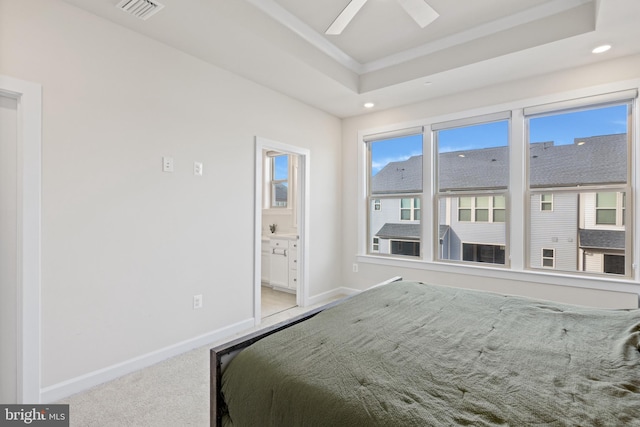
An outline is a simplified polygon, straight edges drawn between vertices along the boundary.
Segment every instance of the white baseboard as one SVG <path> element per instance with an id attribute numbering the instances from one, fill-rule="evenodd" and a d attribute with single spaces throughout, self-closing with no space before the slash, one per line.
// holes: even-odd
<path id="1" fill-rule="evenodd" d="M 313 305 L 323 303 L 331 300 L 340 295 L 344 295 L 349 296 L 357 294 L 363 291 L 356 289 L 344 287 L 340 287 L 324 293 L 308 298 L 308 305 Z M 396 276 L 389 279 L 374 285 L 367 289 L 371 289 L 379 286 L 383 286 L 390 283 L 397 281 L 402 280 L 402 277 Z"/>
<path id="2" fill-rule="evenodd" d="M 350 296 L 361 292 L 361 290 L 354 289 L 343 287 L 341 287 L 308 298 L 308 305 L 312 305 L 319 304 L 330 301 L 336 297 L 341 295 L 345 295 Z"/>
<path id="3" fill-rule="evenodd" d="M 128 360 L 114 365 L 91 372 L 87 374 L 40 389 L 40 403 L 52 403 L 95 386 L 115 379 L 122 376 L 150 366 L 183 353 L 205 345 L 211 344 L 253 327 L 256 319 L 250 318 L 227 327 L 210 332 Z"/>

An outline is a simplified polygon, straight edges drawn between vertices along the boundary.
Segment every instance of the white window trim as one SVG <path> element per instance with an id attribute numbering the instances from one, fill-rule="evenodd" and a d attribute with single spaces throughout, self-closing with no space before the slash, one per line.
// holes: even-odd
<path id="1" fill-rule="evenodd" d="M 540 196 L 540 203 L 539 208 L 540 212 L 553 212 L 554 210 L 554 194 L 552 193 L 541 193 Z M 550 195 L 552 200 L 548 201 L 543 201 L 542 197 L 546 195 Z M 544 210 L 543 207 L 544 204 L 550 204 L 551 208 L 552 209 L 546 210 Z"/>
<path id="2" fill-rule="evenodd" d="M 556 248 L 541 248 L 541 268 L 550 269 L 555 269 L 556 252 Z M 545 257 L 543 252 L 547 250 L 551 250 L 553 252 L 553 256 L 551 257 Z M 551 259 L 552 261 L 552 266 L 545 266 L 544 264 L 544 260 L 547 259 Z"/>
<path id="3" fill-rule="evenodd" d="M 547 105 L 571 99 L 577 99 L 632 89 L 636 93 L 640 88 L 640 79 L 623 81 L 509 102 L 381 127 L 359 130 L 357 135 L 359 200 L 357 205 L 358 217 L 357 262 L 414 270 L 421 270 L 429 272 L 466 275 L 471 278 L 496 279 L 589 289 L 636 293 L 640 291 L 640 234 L 632 230 L 630 243 L 635 248 L 631 262 L 634 268 L 632 277 L 596 276 L 544 270 L 531 270 L 525 266 L 528 258 L 527 241 L 523 238 L 509 245 L 510 268 L 459 264 L 437 261 L 437 246 L 433 245 L 421 245 L 422 259 L 401 259 L 367 254 L 367 221 L 363 220 L 366 216 L 366 174 L 367 168 L 364 138 L 368 135 L 420 126 L 424 127 L 424 145 L 423 184 L 425 201 L 437 199 L 431 172 L 435 166 L 433 137 L 430 126 L 435 123 L 461 119 L 508 110 L 512 111 L 510 159 L 510 187 L 507 200 L 509 211 L 508 234 L 514 236 L 527 236 L 524 218 L 530 207 L 530 198 L 526 191 L 525 171 L 527 166 L 523 138 L 527 131 L 523 120 L 525 107 L 533 105 Z M 640 114 L 635 113 L 631 125 L 634 130 L 631 141 L 632 159 L 637 159 L 636 148 L 639 140 Z M 423 242 L 437 241 L 438 231 L 432 221 L 422 221 Z M 629 184 L 634 190 L 628 193 L 627 206 L 637 199 L 640 186 L 640 171 L 636 169 Z M 640 226 L 640 209 L 634 209 L 633 218 L 627 213 L 627 219 Z M 437 205 L 433 203 L 427 209 L 433 209 L 432 215 L 436 214 Z M 634 110 L 638 108 L 638 99 L 633 101 Z"/>
<path id="4" fill-rule="evenodd" d="M 416 207 L 415 205 L 415 201 L 416 199 L 420 200 L 420 198 L 418 197 L 403 197 L 400 201 L 400 205 L 399 220 L 402 221 L 420 221 L 420 219 L 416 219 L 416 211 L 419 212 L 421 211 L 421 207 Z M 402 205 L 402 200 L 405 199 L 411 200 L 411 207 L 407 208 L 403 208 Z M 409 210 L 410 214 L 410 218 L 408 219 L 403 219 L 402 216 L 402 211 L 404 210 Z"/>
<path id="5" fill-rule="evenodd" d="M 623 194 L 626 194 L 622 191 L 615 191 L 616 195 L 616 205 L 612 207 L 599 207 L 597 202 L 598 198 L 598 193 L 615 192 L 613 191 L 596 191 L 595 212 L 595 226 L 599 228 L 607 228 L 624 229 L 624 223 L 625 208 L 623 208 Z M 615 224 L 605 224 L 597 222 L 597 216 L 598 210 L 604 210 L 615 210 L 616 218 Z"/>
<path id="6" fill-rule="evenodd" d="M 506 197 L 501 194 L 491 194 L 493 195 L 479 196 L 465 196 L 461 195 L 457 196 L 458 200 L 464 198 L 471 198 L 471 207 L 467 207 L 461 208 L 459 201 L 457 207 L 458 212 L 457 217 L 459 222 L 470 223 L 478 223 L 482 224 L 493 223 L 504 223 L 507 221 L 495 221 L 494 211 L 498 210 L 505 211 L 506 216 L 506 203 L 504 208 L 495 208 L 494 203 L 495 197 Z M 488 221 L 476 221 L 476 211 L 477 209 L 488 210 Z M 460 209 L 471 210 L 471 221 L 464 221 L 459 219 Z M 489 197 L 489 203 L 488 207 L 482 207 L 478 208 L 476 204 L 478 197 Z"/>

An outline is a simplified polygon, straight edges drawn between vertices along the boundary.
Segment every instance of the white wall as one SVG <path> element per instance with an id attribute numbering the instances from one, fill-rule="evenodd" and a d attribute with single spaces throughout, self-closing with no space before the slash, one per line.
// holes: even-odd
<path id="1" fill-rule="evenodd" d="M 98 375 L 133 360 L 252 319 L 253 311 L 253 241 L 254 139 L 256 135 L 311 150 L 310 263 L 310 296 L 322 294 L 340 283 L 341 175 L 323 171 L 340 169 L 341 123 L 338 119 L 57 0 L 0 1 L 0 74 L 43 84 L 42 315 L 42 387 L 57 397 L 93 375 Z M 161 172 L 161 156 L 174 157 L 175 173 Z M 204 308 L 192 310 L 192 296 L 203 293 Z M 193 161 L 204 163 L 204 177 L 193 176 Z"/>
<path id="2" fill-rule="evenodd" d="M 516 273 L 447 265 L 417 265 L 406 262 L 400 266 L 384 261 L 358 258 L 359 203 L 363 203 L 363 195 L 358 186 L 359 172 L 355 166 L 361 162 L 358 156 L 358 131 L 386 130 L 399 125 L 414 126 L 428 119 L 438 117 L 449 117 L 467 111 L 474 111 L 476 115 L 494 106 L 500 106 L 527 99 L 543 100 L 561 93 L 577 96 L 588 88 L 600 86 L 606 89 L 611 83 L 638 79 L 640 75 L 640 56 L 633 56 L 518 81 L 507 81 L 503 84 L 370 114 L 343 120 L 343 194 L 343 261 L 342 269 L 345 286 L 362 289 L 378 281 L 398 275 L 408 279 L 536 297 L 580 304 L 608 307 L 637 306 L 638 296 L 597 290 L 609 286 L 604 280 L 575 279 L 567 280 L 528 273 Z M 431 215 L 426 200 L 423 207 L 423 218 L 430 221 Z M 630 292 L 638 292 L 640 286 L 615 285 Z M 521 245 L 518 236 L 512 236 L 512 245 Z M 576 286 L 556 286 L 560 280 Z M 359 262 L 358 272 L 354 274 L 352 265 Z"/>

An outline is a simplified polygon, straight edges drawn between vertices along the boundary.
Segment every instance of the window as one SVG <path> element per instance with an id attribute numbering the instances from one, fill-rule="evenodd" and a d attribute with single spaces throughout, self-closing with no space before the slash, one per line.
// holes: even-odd
<path id="1" fill-rule="evenodd" d="M 604 273 L 624 275 L 625 273 L 625 257 L 620 255 L 604 254 Z"/>
<path id="2" fill-rule="evenodd" d="M 547 212 L 553 211 L 553 194 L 541 194 L 540 197 L 540 210 L 543 211 L 549 211 Z"/>
<path id="3" fill-rule="evenodd" d="M 609 192 L 604 193 L 596 193 L 596 224 L 603 225 L 616 225 L 616 217 L 617 193 Z"/>
<path id="4" fill-rule="evenodd" d="M 633 244 L 640 236 L 640 228 L 633 224 L 637 214 L 626 200 L 638 191 L 631 177 L 640 174 L 637 162 L 632 162 L 634 135 L 636 89 L 532 106 L 513 101 L 513 110 L 460 118 L 445 122 L 425 119 L 425 126 L 364 136 L 359 150 L 365 170 L 362 191 L 365 196 L 359 211 L 364 212 L 358 232 L 361 251 L 387 257 L 385 264 L 405 267 L 419 265 L 394 259 L 423 258 L 424 263 L 445 262 L 455 271 L 456 265 L 511 268 L 519 275 L 521 270 L 548 270 L 543 280 L 564 285 L 572 280 L 559 276 L 594 275 L 621 275 L 630 280 L 635 278 Z"/>
<path id="5" fill-rule="evenodd" d="M 422 128 L 417 128 L 390 135 L 379 135 L 366 141 L 368 154 L 368 207 L 368 252 L 382 255 L 416 257 L 420 257 L 421 223 L 422 169 L 423 165 L 422 148 Z"/>
<path id="6" fill-rule="evenodd" d="M 402 198 L 400 205 L 400 219 L 407 221 L 420 221 L 420 199 L 418 198 L 406 199 L 408 198 Z"/>
<path id="7" fill-rule="evenodd" d="M 270 167 L 271 171 L 271 208 L 286 208 L 288 204 L 289 172 L 289 156 L 285 154 L 272 154 Z"/>
<path id="8" fill-rule="evenodd" d="M 630 237 L 625 229 L 625 195 L 629 188 L 629 119 L 631 112 L 630 101 L 595 106 L 583 105 L 573 109 L 550 110 L 528 116 L 529 161 L 528 182 L 532 209 L 528 212 L 529 246 L 531 257 L 529 262 L 530 268 L 549 268 L 552 264 L 556 270 L 612 274 L 624 274 L 625 255 Z M 554 242 L 555 250 L 552 258 L 548 248 L 548 242 Z M 605 251 L 617 253 L 621 255 L 607 255 Z"/>
<path id="9" fill-rule="evenodd" d="M 555 266 L 555 249 L 549 249 L 543 248 L 542 251 L 542 267 L 547 268 L 554 268 Z"/>
<path id="10" fill-rule="evenodd" d="M 596 225 L 610 225 L 619 227 L 624 225 L 625 201 L 625 193 L 616 192 L 601 192 L 596 194 Z"/>
<path id="11" fill-rule="evenodd" d="M 494 197 L 462 197 L 458 198 L 458 220 L 461 222 L 505 222 L 505 196 L 496 196 Z"/>
<path id="12" fill-rule="evenodd" d="M 438 237 L 437 259 L 451 261 L 466 261 L 482 263 L 505 264 L 507 211 L 506 196 L 509 179 L 509 113 L 500 114 L 434 125 L 438 156 L 437 180 L 438 220 Z M 462 243 L 471 241 L 479 243 Z"/>
<path id="13" fill-rule="evenodd" d="M 491 245 L 477 244 L 463 243 L 462 248 L 462 259 L 465 261 L 469 261 L 482 263 L 503 264 L 505 263 L 505 245 Z"/>
<path id="14" fill-rule="evenodd" d="M 391 240 L 391 253 L 397 255 L 413 256 L 416 257 L 420 256 L 420 243 L 413 241 L 407 241 Z"/>

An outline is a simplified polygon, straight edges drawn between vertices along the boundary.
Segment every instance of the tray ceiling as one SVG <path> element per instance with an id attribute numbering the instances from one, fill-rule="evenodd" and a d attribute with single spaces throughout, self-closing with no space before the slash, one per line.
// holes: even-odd
<path id="1" fill-rule="evenodd" d="M 634 41 L 640 37 L 640 2 L 633 0 L 425 0 L 440 16 L 424 28 L 420 28 L 397 0 L 368 0 L 341 34 L 327 36 L 324 32 L 350 1 L 342 0 L 159 0 L 166 7 L 145 22 L 129 16 L 114 7 L 120 0 L 64 0 L 67 2 L 190 54 L 340 117 L 363 114 L 363 101 L 375 101 L 379 108 L 389 108 L 492 84 L 586 64 L 640 52 L 640 45 Z M 590 53 L 591 49 L 602 42 L 615 44 L 613 50 L 600 58 Z M 433 83 L 425 90 L 426 81 Z"/>

